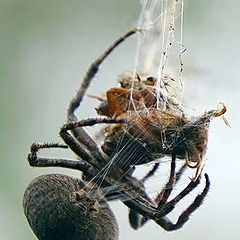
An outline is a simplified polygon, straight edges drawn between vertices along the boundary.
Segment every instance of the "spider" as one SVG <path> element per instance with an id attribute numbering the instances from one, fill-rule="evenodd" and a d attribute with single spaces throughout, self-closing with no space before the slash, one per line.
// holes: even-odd
<path id="1" fill-rule="evenodd" d="M 208 175 L 205 173 L 205 186 L 203 190 L 179 217 L 175 224 L 165 216 L 172 211 L 177 203 L 197 187 L 200 182 L 200 174 L 194 179 L 175 197 L 171 200 L 169 200 L 170 195 L 174 186 L 182 175 L 183 171 L 186 167 L 186 163 L 178 172 L 175 167 L 177 157 L 185 158 L 185 149 L 182 150 L 186 136 L 190 131 L 190 127 L 195 129 L 192 124 L 185 124 L 177 140 L 179 147 L 166 151 L 161 150 L 160 155 L 171 154 L 171 164 L 170 175 L 167 183 L 158 196 L 153 202 L 145 192 L 144 182 L 155 173 L 156 169 L 160 166 L 157 162 L 151 171 L 140 181 L 132 176 L 133 170 L 132 165 L 141 164 L 155 160 L 158 156 L 155 155 L 156 151 L 154 149 L 157 145 L 149 146 L 144 142 L 146 137 L 139 134 L 139 127 L 131 127 L 128 121 L 125 117 L 128 111 L 123 109 L 118 110 L 109 106 L 108 113 L 105 113 L 106 118 L 92 118 L 79 121 L 75 113 L 76 109 L 79 107 L 88 88 L 92 80 L 98 71 L 100 65 L 117 46 L 139 30 L 132 29 L 116 41 L 96 60 L 90 66 L 75 97 L 71 101 L 67 113 L 67 123 L 62 126 L 59 133 L 65 144 L 55 143 L 36 143 L 32 144 L 28 158 L 29 166 L 40 167 L 63 167 L 78 170 L 82 172 L 82 179 L 88 184 L 93 184 L 96 189 L 102 189 L 104 196 L 107 200 L 119 199 L 130 209 L 129 216 L 129 220 L 132 227 L 136 229 L 140 227 L 149 219 L 153 220 L 164 229 L 168 231 L 176 230 L 180 228 L 188 221 L 189 217 L 202 203 L 208 192 L 210 184 Z M 38 151 L 47 148 L 70 148 L 77 156 L 79 160 L 73 160 L 54 158 L 44 158 L 38 156 Z M 84 127 L 96 125 L 97 124 L 108 124 L 110 129 L 109 134 L 105 139 L 104 145 L 100 148 L 84 129 Z M 218 112 L 214 111 L 210 111 L 195 120 L 195 123 L 199 125 L 206 122 L 213 116 L 217 116 Z M 126 134 L 122 134 L 124 130 L 126 125 L 129 130 Z M 172 142 L 171 135 L 171 130 L 166 135 Z M 145 95 L 140 94 L 140 98 L 144 101 L 146 100 Z M 150 81 L 150 88 L 152 79 L 148 79 L 145 85 Z M 110 101 L 104 103 L 114 103 L 114 98 Z M 117 143 L 120 137 L 120 150 Z M 123 85 L 123 92 L 128 88 Z M 134 131 L 137 131 L 137 137 L 134 136 Z M 126 96 L 122 98 L 126 103 Z M 101 112 L 103 108 L 97 108 Z M 162 113 L 168 116 L 172 114 Z M 133 118 L 138 116 L 129 115 Z M 147 115 L 143 122 L 147 120 Z M 152 89 L 146 91 L 152 92 Z M 153 117 L 155 113 L 153 108 Z"/>

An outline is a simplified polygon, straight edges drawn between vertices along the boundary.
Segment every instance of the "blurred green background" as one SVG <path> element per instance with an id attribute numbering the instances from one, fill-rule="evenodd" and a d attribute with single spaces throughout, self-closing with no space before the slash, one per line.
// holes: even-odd
<path id="1" fill-rule="evenodd" d="M 98 56 L 118 37 L 136 24 L 140 9 L 139 0 L 103 0 L 99 1 L 65 0 L 0 0 L 0 95 L 1 112 L 0 123 L 1 128 L 0 143 L 0 240 L 26 240 L 35 238 L 24 216 L 22 208 L 22 196 L 27 185 L 34 177 L 44 173 L 55 172 L 64 172 L 79 177 L 77 172 L 58 169 L 34 169 L 29 167 L 26 160 L 29 147 L 32 142 L 59 142 L 58 129 L 64 123 L 68 103 L 78 87 L 82 78 L 90 63 Z M 239 46 L 240 2 L 236 0 L 225 1 L 185 0 L 184 41 L 187 51 L 184 55 L 186 86 L 185 90 L 191 98 L 190 106 L 201 111 L 215 107 L 219 99 L 229 107 L 226 116 L 232 127 L 228 129 L 220 119 L 215 119 L 211 125 L 206 165 L 204 171 L 208 172 L 211 178 L 211 190 L 204 204 L 181 230 L 171 233 L 164 232 L 161 228 L 152 222 L 137 231 L 131 230 L 128 223 L 126 206 L 118 202 L 111 204 L 118 219 L 120 227 L 120 239 L 163 239 L 167 240 L 194 239 L 240 239 L 239 225 L 240 203 L 239 181 L 240 160 L 237 151 L 239 144 L 239 79 Z M 99 95 L 115 84 L 116 76 L 124 70 L 133 67 L 136 39 L 132 38 L 118 48 L 103 65 L 90 91 L 93 94 Z M 81 119 L 93 116 L 96 101 L 86 98 L 86 102 L 78 113 Z M 45 156 L 58 154 L 72 157 L 71 153 L 46 151 Z"/>

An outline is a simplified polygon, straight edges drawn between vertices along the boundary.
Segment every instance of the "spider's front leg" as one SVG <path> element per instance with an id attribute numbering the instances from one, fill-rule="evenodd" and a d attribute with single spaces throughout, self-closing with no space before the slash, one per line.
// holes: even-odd
<path id="1" fill-rule="evenodd" d="M 55 143 L 33 143 L 30 148 L 30 152 L 28 155 L 28 159 L 27 157 L 30 166 L 35 167 L 61 167 L 66 168 L 79 170 L 83 172 L 87 172 L 93 167 L 87 163 L 81 160 L 74 160 L 58 158 L 47 158 L 39 157 L 38 155 L 38 151 L 42 149 L 59 148 L 64 148 L 64 149 L 68 148 L 68 146 L 63 144 Z"/>
<path id="2" fill-rule="evenodd" d="M 77 119 L 74 113 L 77 108 L 79 107 L 86 92 L 92 80 L 95 76 L 98 71 L 99 67 L 105 59 L 109 56 L 111 52 L 125 40 L 129 37 L 136 33 L 138 31 L 142 31 L 137 29 L 133 28 L 114 42 L 110 47 L 106 49 L 104 53 L 91 64 L 86 74 L 76 95 L 70 102 L 67 114 L 68 118 L 69 121 L 73 120 L 77 120 Z"/>
<path id="3" fill-rule="evenodd" d="M 136 230 L 143 226 L 149 219 L 145 217 L 144 217 L 137 212 L 131 209 L 129 209 L 129 213 L 128 216 L 129 222 L 132 228 Z M 142 183 L 144 184 L 150 177 L 154 175 L 154 174 L 157 170 L 159 166 L 159 162 L 156 162 L 153 167 L 141 180 Z"/>
<path id="4" fill-rule="evenodd" d="M 70 123 L 78 120 L 75 114 L 76 109 L 79 107 L 93 78 L 94 78 L 100 66 L 103 62 L 117 46 L 119 46 L 124 40 L 141 30 L 133 29 L 129 31 L 114 42 L 110 47 L 106 49 L 104 53 L 91 64 L 87 72 L 75 97 L 71 101 L 69 105 L 67 113 L 67 117 L 68 123 Z M 81 146 L 87 148 L 95 160 L 100 163 L 104 162 L 104 157 L 96 144 L 84 129 L 80 128 L 72 128 L 71 131 L 75 139 L 75 140 L 69 139 L 69 133 L 65 132 L 64 127 L 61 130 L 60 134 L 64 140 L 75 153 L 76 151 L 75 147 L 77 142 L 73 142 L 76 140 L 79 142 Z"/>
<path id="5" fill-rule="evenodd" d="M 93 126 L 97 124 L 109 124 L 120 123 L 124 123 L 124 121 L 122 120 L 111 119 L 101 118 L 92 118 L 88 119 L 79 121 L 71 121 L 67 123 L 62 127 L 60 131 L 60 135 L 73 152 L 78 155 L 81 154 L 82 149 L 84 151 L 82 146 L 84 146 L 92 156 L 92 161 L 95 161 L 96 166 L 98 164 L 96 163 L 103 164 L 107 164 L 108 162 L 100 151 L 98 146 L 97 145 L 87 134 L 82 128 L 85 127 L 89 126 Z M 68 132 L 70 131 L 74 133 L 75 132 L 74 137 Z M 75 131 L 79 130 L 78 132 Z"/>

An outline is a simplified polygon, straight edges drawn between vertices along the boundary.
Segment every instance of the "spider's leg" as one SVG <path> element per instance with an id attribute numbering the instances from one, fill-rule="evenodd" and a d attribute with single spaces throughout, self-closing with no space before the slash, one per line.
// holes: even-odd
<path id="1" fill-rule="evenodd" d="M 81 158 L 87 160 L 88 162 L 90 158 L 92 160 L 90 160 L 96 167 L 98 164 L 98 162 L 102 162 L 102 157 L 98 152 L 99 150 L 97 146 L 95 146 L 95 142 L 93 145 L 91 139 L 88 135 L 87 134 L 88 137 L 85 136 L 85 132 L 83 129 L 79 129 L 79 133 L 78 137 L 84 139 L 84 143 L 85 149 L 84 148 L 79 142 L 78 139 L 74 138 L 65 127 L 67 125 L 64 125 L 60 130 L 59 135 L 60 133 L 60 135 L 64 141 L 75 154 Z M 96 158 L 92 157 L 95 155 L 97 155 Z M 101 156 L 99 157 L 97 157 L 99 155 Z M 88 149 L 88 153 L 87 151 Z M 90 154 L 91 152 L 91 156 Z"/>
<path id="2" fill-rule="evenodd" d="M 186 169 L 187 165 L 185 164 L 187 163 L 183 164 L 176 174 L 175 184 L 179 181 L 183 173 Z"/>
<path id="3" fill-rule="evenodd" d="M 92 192 L 96 192 L 101 188 L 106 194 L 110 194 L 112 191 L 115 195 L 119 193 L 119 197 L 122 197 L 121 189 L 118 185 L 114 184 L 117 183 L 116 179 L 111 176 L 106 179 L 101 179 L 101 173 L 102 169 L 100 168 L 92 162 L 91 156 L 89 156 L 89 159 L 80 159 L 76 160 L 56 158 L 43 158 L 38 156 L 38 151 L 45 148 L 68 148 L 68 146 L 63 144 L 55 143 L 33 143 L 30 149 L 30 153 L 28 155 L 28 161 L 31 167 L 60 167 L 72 169 L 76 170 L 80 170 L 83 174 L 84 181 L 86 177 L 87 178 L 86 182 L 90 183 L 90 179 L 93 185 Z M 76 144 L 75 149 L 77 149 L 78 142 L 73 142 L 70 144 Z M 129 199 L 128 195 L 124 194 L 124 199 Z M 134 183 L 130 179 L 132 186 Z M 126 185 L 121 182 L 120 185 Z M 138 191 L 141 190 L 137 187 Z M 101 180 L 98 182 L 99 178 Z M 93 182 L 93 178 L 95 178 Z"/>
<path id="4" fill-rule="evenodd" d="M 149 219 L 141 215 L 137 212 L 131 209 L 129 211 L 128 217 L 130 226 L 135 230 L 136 230 L 142 227 Z"/>
<path id="5" fill-rule="evenodd" d="M 132 228 L 136 230 L 144 225 L 148 220 L 148 218 L 146 218 L 139 214 L 135 211 L 131 209 L 129 209 L 129 215 L 128 213 L 129 222 Z M 149 179 L 150 177 L 154 175 L 154 174 L 157 170 L 159 166 L 159 162 L 156 162 L 153 167 L 140 181 L 143 183 Z"/>
<path id="6" fill-rule="evenodd" d="M 30 166 L 37 167 L 60 167 L 72 169 L 81 171 L 83 174 L 83 178 L 86 178 L 91 179 L 96 178 L 95 185 L 96 189 L 103 187 L 106 187 L 111 186 L 105 179 L 101 179 L 100 184 L 96 183 L 97 180 L 102 169 L 98 167 L 93 160 L 90 155 L 86 159 L 70 160 L 72 159 L 50 158 L 43 158 L 38 156 L 38 152 L 40 149 L 47 148 L 67 148 L 67 145 L 57 144 L 53 143 L 47 144 L 49 143 L 35 143 L 31 145 L 30 152 L 28 155 L 28 161 L 30 165 Z M 76 141 L 76 145 L 78 144 Z M 117 192 L 117 187 L 116 190 Z"/>
<path id="7" fill-rule="evenodd" d="M 74 121 L 78 120 L 74 113 L 77 108 L 79 107 L 82 100 L 91 82 L 95 75 L 98 71 L 98 69 L 101 64 L 114 49 L 127 38 L 129 37 L 138 31 L 137 29 L 132 29 L 129 31 L 113 43 L 101 56 L 92 63 L 87 72 L 77 93 L 75 97 L 71 100 L 67 113 L 67 117 L 68 121 Z M 90 151 L 98 162 L 103 162 L 104 158 L 100 152 L 97 145 L 87 133 L 84 129 L 75 128 L 71 130 L 71 131 L 77 141 L 82 145 L 83 145 L 89 149 L 91 149 Z M 61 135 L 65 142 L 67 137 L 66 132 L 62 131 L 61 130 L 62 135 Z"/>
<path id="8" fill-rule="evenodd" d="M 102 155 L 98 148 L 90 144 L 85 145 L 87 151 L 90 153 L 89 159 L 87 162 L 93 166 L 96 171 L 96 174 L 89 174 L 87 177 L 88 181 L 94 181 L 101 188 L 103 185 L 112 186 L 118 185 L 123 186 L 127 185 L 122 179 L 118 180 L 124 176 L 122 175 L 130 175 L 125 173 L 122 173 L 122 169 L 117 168 L 114 164 L 115 170 L 113 173 L 110 169 L 111 165 L 108 158 L 106 159 Z M 124 121 L 122 120 L 110 119 L 92 118 L 80 121 L 74 121 L 66 123 L 60 130 L 60 135 L 66 143 L 75 154 L 79 155 L 78 149 L 83 150 L 79 142 L 68 133 L 76 128 L 82 129 L 80 127 L 92 126 L 96 124 L 105 124 L 124 123 Z M 142 190 L 141 187 L 137 187 L 136 191 L 145 194 Z M 129 199 L 129 195 L 124 193 L 122 196 L 124 195 L 123 199 Z M 134 184 L 132 181 L 132 187 Z M 128 180 L 131 181 L 133 180 Z"/>
<path id="9" fill-rule="evenodd" d="M 158 203 L 158 209 L 161 209 L 161 205 L 162 207 L 166 202 L 172 191 L 175 177 L 175 170 L 176 160 L 176 156 L 172 156 L 171 167 L 169 180 L 168 181 L 164 188 L 158 195 L 154 200 L 157 205 Z M 129 213 L 129 217 L 130 225 L 135 229 L 137 229 L 143 226 L 149 219 L 143 216 L 132 210 L 131 209 Z M 151 171 L 143 178 L 144 180 L 147 179 L 154 174 L 154 173 L 157 169 L 159 165 L 156 163 Z M 183 167 L 177 172 L 176 176 L 180 176 L 181 175 L 183 171 Z"/>
<path id="10" fill-rule="evenodd" d="M 130 208 L 129 215 L 129 221 L 132 228 L 136 230 L 141 227 L 150 220 L 150 219 L 143 216 L 139 214 L 135 211 L 131 209 Z M 171 165 L 171 171 L 168 183 L 165 186 L 161 192 L 161 194 L 160 192 L 155 200 L 154 200 L 156 204 L 159 204 L 159 202 L 162 198 L 163 195 L 164 197 L 164 192 L 169 188 L 173 179 L 175 168 L 174 160 Z M 186 168 L 186 164 L 184 164 L 178 171 L 176 174 L 176 178 L 175 183 L 178 182 L 183 173 Z M 150 174 L 151 177 L 156 170 L 157 170 L 158 166 L 158 165 L 156 166 L 157 163 L 156 163 L 153 168 L 143 179 L 148 178 Z M 165 197 L 167 196 L 166 194 Z"/>
<path id="11" fill-rule="evenodd" d="M 206 183 L 205 187 L 202 192 L 202 193 L 198 195 L 190 206 L 184 211 L 182 213 L 175 224 L 165 217 L 159 218 L 159 220 L 156 220 L 157 223 L 167 231 L 173 231 L 179 229 L 189 220 L 189 216 L 202 204 L 209 190 L 210 184 L 209 178 L 207 174 L 205 174 Z M 187 192 L 189 192 L 189 190 L 195 188 L 195 186 L 193 186 L 196 182 L 191 181 L 190 185 L 192 184 L 192 186 L 191 186 L 187 186 L 191 188 L 186 191 Z M 178 195 L 176 198 L 181 199 L 187 194 L 184 194 L 181 196 Z M 169 204 L 173 204 L 170 202 L 179 201 L 180 200 L 173 200 L 169 202 Z M 199 180 L 200 179 L 196 180 L 199 181 Z M 174 205 L 176 204 L 174 203 L 173 203 Z"/>
<path id="12" fill-rule="evenodd" d="M 164 216 L 171 212 L 175 207 L 176 204 L 187 195 L 193 190 L 197 187 L 200 182 L 200 175 L 195 182 L 192 180 L 179 194 L 170 201 L 164 205 L 161 209 L 161 215 Z M 208 177 L 206 180 L 206 186 L 208 183 Z"/>
<path id="13" fill-rule="evenodd" d="M 90 84 L 92 80 L 98 71 L 99 67 L 101 64 L 116 47 L 129 37 L 134 34 L 139 30 L 136 29 L 132 29 L 129 31 L 114 42 L 101 56 L 92 63 L 88 70 L 76 95 L 71 101 L 69 105 L 69 107 L 67 113 L 68 120 L 75 120 L 77 119 L 75 115 L 74 114 L 75 111 L 79 106 L 86 92 L 86 91 Z"/>
<path id="14" fill-rule="evenodd" d="M 123 123 L 123 121 L 121 120 L 101 118 L 92 118 L 84 120 L 68 122 L 62 127 L 60 131 L 60 135 L 68 146 L 78 155 L 78 150 L 76 149 L 77 147 L 83 150 L 80 146 L 79 143 L 85 146 L 90 153 L 97 162 L 106 164 L 106 161 L 95 142 L 90 138 L 82 128 L 88 126 L 92 126 L 96 124 L 108 124 L 119 123 Z M 78 142 L 70 135 L 68 131 L 72 131 L 78 128 L 79 128 L 80 131 L 78 133 L 79 135 L 77 137 Z"/>
<path id="15" fill-rule="evenodd" d="M 151 177 L 152 177 L 157 170 L 158 168 L 160 163 L 158 162 L 156 163 L 155 163 L 153 167 L 141 180 L 143 183 L 149 179 Z"/>
<path id="16" fill-rule="evenodd" d="M 175 165 L 173 161 L 172 160 L 171 166 L 171 170 L 169 179 L 166 185 L 165 186 L 155 199 L 155 203 L 158 204 L 159 208 L 166 203 L 168 198 L 170 195 L 173 188 L 173 184 L 175 185 L 180 179 L 183 173 L 186 168 L 186 164 L 184 164 L 177 172 L 175 176 Z M 175 182 L 174 180 L 175 178 Z"/>
<path id="17" fill-rule="evenodd" d="M 164 188 L 160 193 L 155 200 L 155 201 L 158 205 L 158 209 L 160 210 L 162 206 L 166 203 L 172 191 L 175 180 L 175 176 L 176 160 L 176 155 L 172 155 L 171 167 L 169 180 Z"/>
<path id="18" fill-rule="evenodd" d="M 204 189 L 201 194 L 196 197 L 194 201 L 180 216 L 176 224 L 173 223 L 165 217 L 167 214 L 172 211 L 177 203 L 194 189 L 200 182 L 199 177 L 195 182 L 191 181 L 189 185 L 176 197 L 168 203 L 163 206 L 160 211 L 151 203 L 151 200 L 147 201 L 147 199 L 142 197 L 142 194 L 128 201 L 125 201 L 124 204 L 139 214 L 145 217 L 143 218 L 148 218 L 153 220 L 167 231 L 171 231 L 176 230 L 182 227 L 184 223 L 188 220 L 191 213 L 197 209 L 202 203 L 208 192 L 210 184 L 207 174 L 205 174 L 206 184 Z M 129 191 L 125 193 L 129 195 Z M 135 195 L 136 193 L 134 190 L 133 192 Z M 144 222 L 146 220 L 143 220 L 143 224 Z"/>
<path id="19" fill-rule="evenodd" d="M 81 160 L 71 160 L 56 158 L 42 158 L 38 156 L 38 152 L 40 149 L 49 148 L 68 148 L 67 145 L 60 144 L 56 143 L 34 143 L 31 145 L 30 152 L 28 155 L 28 161 L 30 165 L 30 166 L 37 167 L 61 167 L 79 170 L 83 172 L 88 172 L 91 168 L 92 170 L 92 166 L 86 162 Z"/>

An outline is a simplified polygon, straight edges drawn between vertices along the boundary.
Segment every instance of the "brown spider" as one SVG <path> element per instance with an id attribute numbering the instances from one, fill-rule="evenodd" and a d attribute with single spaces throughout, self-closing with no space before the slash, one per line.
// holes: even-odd
<path id="1" fill-rule="evenodd" d="M 119 89 L 108 92 L 108 101 L 103 104 L 109 104 L 109 107 L 97 108 L 102 113 L 107 110 L 104 114 L 107 118 L 92 118 L 78 121 L 74 111 L 79 107 L 86 92 L 100 65 L 113 50 L 128 37 L 136 33 L 137 29 L 132 29 L 116 41 L 95 61 L 90 66 L 82 82 L 80 89 L 70 103 L 67 113 L 67 122 L 60 130 L 60 135 L 66 144 L 40 144 L 36 143 L 32 144 L 28 157 L 29 165 L 36 167 L 63 167 L 82 171 L 82 177 L 85 182 L 94 185 L 96 190 L 100 188 L 107 200 L 120 199 L 130 210 L 129 218 L 131 226 L 136 229 L 141 226 L 150 218 L 167 231 L 172 231 L 181 228 L 188 219 L 192 212 L 196 210 L 202 203 L 208 192 L 210 183 L 207 173 L 205 176 L 206 183 L 204 189 L 194 200 L 192 204 L 180 215 L 176 223 L 172 222 L 165 216 L 172 211 L 177 203 L 197 187 L 200 182 L 200 174 L 193 180 L 175 197 L 171 201 L 168 200 L 174 186 L 181 176 L 186 166 L 185 164 L 177 173 L 175 167 L 177 157 L 185 158 L 186 151 L 189 153 L 190 157 L 194 154 L 191 143 L 192 141 L 194 146 L 199 146 L 194 141 L 198 142 L 195 135 L 197 130 L 203 130 L 199 126 L 207 124 L 212 117 L 216 116 L 221 113 L 214 111 L 210 111 L 190 123 L 181 116 L 175 115 L 166 111 L 160 111 L 160 118 L 153 106 L 152 112 L 150 116 L 142 114 L 140 119 L 136 121 L 142 124 L 143 128 L 148 131 L 147 134 L 140 133 L 141 126 L 131 124 L 139 116 L 131 114 L 129 120 L 127 116 L 129 108 L 122 108 L 123 104 L 127 103 L 128 96 L 126 85 Z M 138 180 L 132 177 L 132 165 L 135 165 L 153 161 L 161 155 L 171 155 L 171 167 L 169 180 L 154 202 L 146 194 L 143 182 L 154 174 L 159 165 L 157 162 L 153 168 L 142 180 Z M 55 158 L 43 158 L 38 156 L 38 151 L 45 148 L 70 148 L 77 156 L 79 160 L 71 160 Z M 109 124 L 109 132 L 101 149 L 82 127 L 97 125 L 95 124 Z M 151 129 L 148 127 L 155 121 L 166 128 L 166 138 L 167 143 L 174 142 L 175 148 L 162 149 L 162 146 L 158 146 L 159 142 L 155 144 L 151 145 L 146 144 L 148 140 L 152 143 L 156 140 L 155 128 Z M 146 87 L 150 80 L 149 86 L 142 92 L 134 94 L 134 99 L 140 110 L 143 105 L 146 101 L 148 93 L 153 94 L 151 80 L 153 79 L 148 79 L 144 84 Z M 172 136 L 172 131 L 170 126 L 174 126 L 173 133 L 177 131 L 176 125 L 181 125 L 177 139 Z M 119 101 L 119 92 L 126 94 L 122 96 L 123 103 Z M 148 138 L 153 136 L 153 140 Z M 93 191 L 89 191 L 90 196 Z M 114 97 L 116 92 L 117 98 Z M 141 84 L 137 87 L 142 87 Z"/>

